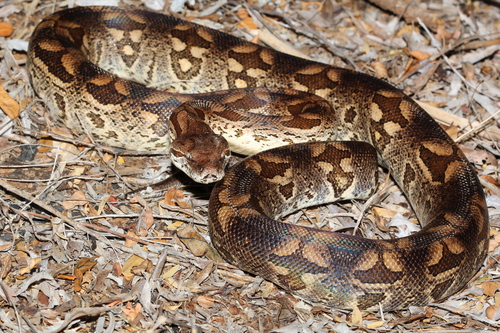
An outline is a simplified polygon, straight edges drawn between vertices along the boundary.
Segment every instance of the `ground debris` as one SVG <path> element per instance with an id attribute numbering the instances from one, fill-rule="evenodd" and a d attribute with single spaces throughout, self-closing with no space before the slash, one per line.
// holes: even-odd
<path id="1" fill-rule="evenodd" d="M 0 331 L 25 332 L 132 332 L 276 332 L 475 331 L 497 331 L 500 327 L 500 277 L 498 261 L 500 254 L 500 185 L 498 174 L 500 130 L 497 123 L 500 95 L 500 7 L 497 2 L 411 1 L 359 0 L 350 2 L 326 1 L 174 1 L 101 1 L 97 4 L 133 5 L 163 11 L 166 7 L 186 18 L 280 50 L 334 65 L 358 70 L 384 79 L 402 89 L 420 103 L 459 143 L 476 168 L 487 194 L 491 225 L 490 254 L 483 269 L 465 290 L 441 303 L 394 313 L 333 310 L 318 304 L 310 304 L 283 292 L 271 283 L 245 273 L 221 259 L 210 243 L 207 226 L 207 188 L 182 186 L 154 196 L 135 190 L 161 178 L 166 165 L 164 156 L 116 155 L 112 149 L 94 146 L 87 138 L 74 136 L 65 128 L 50 122 L 44 106 L 33 93 L 26 70 L 26 48 L 30 34 L 40 19 L 68 2 L 14 0 L 5 2 L 0 10 L 0 172 Z M 341 205 L 329 205 L 291 214 L 287 221 L 304 225 L 315 225 L 328 230 L 351 231 L 356 227 L 367 237 L 392 237 L 415 230 L 414 217 L 401 192 L 389 180 L 368 209 L 358 202 Z"/>

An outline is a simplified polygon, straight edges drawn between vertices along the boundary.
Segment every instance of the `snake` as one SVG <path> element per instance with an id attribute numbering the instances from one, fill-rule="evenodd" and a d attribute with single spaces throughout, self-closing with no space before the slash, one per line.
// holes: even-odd
<path id="1" fill-rule="evenodd" d="M 474 168 L 454 141 L 415 101 L 387 82 L 362 73 L 288 55 L 254 43 L 171 16 L 132 8 L 106 7 L 78 7 L 51 14 L 41 21 L 32 35 L 28 52 L 28 68 L 34 90 L 43 100 L 54 117 L 76 132 L 87 135 L 97 142 L 118 148 L 165 153 L 194 179 L 203 183 L 218 181 L 210 197 L 208 212 L 210 237 L 214 246 L 226 260 L 245 271 L 262 277 L 305 300 L 341 309 L 398 310 L 439 301 L 457 292 L 467 284 L 480 268 L 486 256 L 489 239 L 489 221 L 484 193 Z M 378 165 L 386 169 L 404 193 L 422 227 L 420 231 L 403 238 L 371 239 L 283 222 L 280 217 L 303 207 L 372 193 Z M 230 151 L 251 155 L 229 170 L 224 170 Z"/>

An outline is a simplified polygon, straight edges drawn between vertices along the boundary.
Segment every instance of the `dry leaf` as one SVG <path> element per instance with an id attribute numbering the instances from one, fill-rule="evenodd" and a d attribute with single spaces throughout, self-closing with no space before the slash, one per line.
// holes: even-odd
<path id="1" fill-rule="evenodd" d="M 83 258 L 78 261 L 76 265 L 76 269 L 78 269 L 82 272 L 84 273 L 92 269 L 96 264 L 97 263 L 96 260 L 97 257 L 90 257 L 88 258 Z"/>
<path id="2" fill-rule="evenodd" d="M 238 23 L 238 27 L 243 28 L 254 30 L 259 28 L 258 27 L 255 23 L 251 17 L 248 17 L 242 20 Z"/>
<path id="3" fill-rule="evenodd" d="M 209 247 L 205 239 L 190 225 L 179 231 L 178 230 L 177 235 L 184 245 L 191 251 L 193 255 L 197 256 L 201 256 L 205 254 L 209 248 Z"/>
<path id="4" fill-rule="evenodd" d="M 125 240 L 125 245 L 129 247 L 133 246 L 134 245 L 138 243 L 135 240 L 131 239 L 132 238 L 136 238 L 137 238 L 137 234 L 132 230 L 128 230 L 126 233 L 127 236 L 130 236 L 131 238 L 127 238 Z"/>
<path id="5" fill-rule="evenodd" d="M 498 304 L 494 304 L 496 305 L 491 305 L 488 307 L 486 309 L 485 313 L 487 318 L 491 320 L 495 320 L 496 314 L 500 309 L 500 305 Z"/>
<path id="6" fill-rule="evenodd" d="M 382 62 L 373 62 L 371 65 L 375 72 L 377 77 L 382 78 L 387 78 L 388 76 L 388 72 L 385 66 Z"/>
<path id="7" fill-rule="evenodd" d="M 180 267 L 180 265 L 174 265 L 174 266 L 170 268 L 167 272 L 163 274 L 163 279 L 165 279 L 165 280 L 172 277 L 173 275 L 179 271 Z"/>
<path id="8" fill-rule="evenodd" d="M 14 119 L 18 117 L 20 112 L 20 107 L 19 103 L 12 98 L 3 87 L 4 86 L 0 85 L 0 108 L 10 119 Z"/>
<path id="9" fill-rule="evenodd" d="M 9 250 L 12 246 L 14 244 L 8 243 L 7 244 L 1 245 L 0 246 L 0 252 L 3 252 Z"/>
<path id="10" fill-rule="evenodd" d="M 144 260 L 143 262 L 136 266 L 134 266 L 131 268 L 131 272 L 135 275 L 141 275 L 145 272 L 150 273 L 152 272 L 153 266 L 152 262 L 149 260 Z"/>
<path id="11" fill-rule="evenodd" d="M 126 314 L 127 320 L 131 323 L 136 323 L 137 319 L 139 318 L 142 311 L 142 307 L 140 303 L 139 302 L 135 304 L 135 308 L 130 302 L 127 302 L 126 307 L 122 308 L 122 311 Z"/>
<path id="12" fill-rule="evenodd" d="M 113 275 L 117 276 L 121 276 L 122 274 L 122 265 L 120 263 L 116 262 L 113 265 Z"/>
<path id="13" fill-rule="evenodd" d="M 140 229 L 141 231 L 139 236 L 146 236 L 147 234 L 147 230 L 148 230 L 153 226 L 154 222 L 153 212 L 151 209 L 147 208 L 142 213 L 139 217 L 140 223 L 141 228 Z M 142 228 L 142 226 L 146 226 L 146 229 Z"/>
<path id="14" fill-rule="evenodd" d="M 105 153 L 102 158 L 103 162 L 107 163 L 113 159 L 114 157 L 114 156 L 108 153 Z"/>
<path id="15" fill-rule="evenodd" d="M 197 304 L 204 308 L 209 308 L 213 307 L 215 300 L 215 299 L 210 297 L 204 296 L 199 296 L 197 299 Z"/>
<path id="16" fill-rule="evenodd" d="M 73 287 L 76 292 L 80 292 L 82 290 L 83 274 L 80 270 L 76 269 L 74 271 L 75 278 L 73 282 Z"/>
<path id="17" fill-rule="evenodd" d="M 363 317 L 361 312 L 358 307 L 354 305 L 351 317 L 351 322 L 355 325 L 362 325 L 362 323 Z"/>
<path id="18" fill-rule="evenodd" d="M 165 198 L 161 201 L 167 205 L 171 205 L 175 206 L 176 205 L 182 208 L 191 208 L 191 207 L 185 200 L 185 196 L 183 192 L 179 190 L 174 188 L 170 188 L 165 194 Z"/>
<path id="19" fill-rule="evenodd" d="M 377 321 L 369 323 L 366 325 L 367 327 L 372 329 L 379 328 L 385 324 L 385 321 Z"/>
<path id="20" fill-rule="evenodd" d="M 475 72 L 473 64 L 469 62 L 463 62 L 462 65 L 462 70 L 467 81 L 473 81 L 475 76 Z"/>
<path id="21" fill-rule="evenodd" d="M 458 134 L 460 131 L 459 127 L 453 125 L 448 127 L 445 130 L 448 135 L 453 139 L 456 139 L 458 136 Z"/>
<path id="22" fill-rule="evenodd" d="M 48 152 L 57 147 L 61 148 L 61 151 L 68 150 L 76 155 L 81 151 L 74 145 L 70 143 L 54 140 L 50 137 L 42 137 L 39 141 L 41 145 L 45 145 L 40 148 L 38 152 L 39 154 Z M 53 134 L 63 136 L 61 137 L 74 138 L 71 132 L 68 128 L 64 127 L 51 127 L 51 131 Z"/>
<path id="23" fill-rule="evenodd" d="M 496 249 L 500 242 L 500 234 L 497 234 L 491 239 L 489 245 L 488 252 L 492 252 Z"/>
<path id="24" fill-rule="evenodd" d="M 92 257 L 88 258 L 83 258 L 78 261 L 74 270 L 74 274 L 76 278 L 74 280 L 74 290 L 77 292 L 81 291 L 83 283 L 92 281 L 92 274 L 90 278 L 88 275 L 85 278 L 85 273 L 89 272 L 96 264 L 96 257 Z"/>
<path id="25" fill-rule="evenodd" d="M 31 270 L 39 265 L 42 259 L 43 258 L 27 258 L 27 262 L 28 266 L 20 269 L 18 272 L 21 276 L 22 275 L 29 273 Z"/>
<path id="26" fill-rule="evenodd" d="M 483 293 L 488 296 L 492 296 L 495 294 L 496 290 L 500 289 L 500 282 L 494 281 L 488 281 L 481 283 L 481 285 L 480 285 L 483 290 Z"/>
<path id="27" fill-rule="evenodd" d="M 42 304 L 47 307 L 48 306 L 50 302 L 48 297 L 41 291 L 39 291 L 37 296 L 37 300 Z"/>
<path id="28" fill-rule="evenodd" d="M 2 37 L 6 37 L 10 36 L 13 32 L 14 28 L 12 24 L 7 22 L 0 22 L 0 36 Z"/>
<path id="29" fill-rule="evenodd" d="M 410 55 L 419 61 L 421 61 L 429 58 L 431 56 L 428 53 L 416 50 L 410 52 Z"/>
<path id="30" fill-rule="evenodd" d="M 80 205 L 84 205 L 86 204 L 88 199 L 86 196 L 85 192 L 81 190 L 74 192 L 71 197 L 67 199 L 62 202 L 62 206 L 67 210 L 73 209 L 75 207 Z"/>
<path id="31" fill-rule="evenodd" d="M 132 279 L 135 274 L 133 272 L 133 268 L 142 264 L 142 263 L 146 260 L 136 255 L 132 255 L 125 263 L 122 270 L 122 274 L 126 280 L 128 280 Z"/>
<path id="32" fill-rule="evenodd" d="M 472 149 L 470 149 L 462 145 L 459 145 L 460 149 L 463 151 L 467 158 L 469 160 L 476 164 L 480 165 L 487 164 L 497 166 L 497 161 L 495 157 L 490 153 L 484 150 Z"/>
<path id="33" fill-rule="evenodd" d="M 180 221 L 177 221 L 167 226 L 167 229 L 171 230 L 175 230 L 179 228 L 183 225 L 184 225 L 184 222 Z"/>
<path id="34" fill-rule="evenodd" d="M 396 212 L 391 210 L 379 207 L 374 207 L 372 210 L 373 215 L 375 224 L 378 226 L 376 227 L 382 231 L 387 232 L 389 231 L 388 227 L 389 219 L 390 219 L 396 215 Z"/>
<path id="35" fill-rule="evenodd" d="M 239 10 L 236 13 L 237 17 L 241 19 L 242 20 L 243 20 L 249 17 L 248 11 L 245 9 L 243 8 Z"/>

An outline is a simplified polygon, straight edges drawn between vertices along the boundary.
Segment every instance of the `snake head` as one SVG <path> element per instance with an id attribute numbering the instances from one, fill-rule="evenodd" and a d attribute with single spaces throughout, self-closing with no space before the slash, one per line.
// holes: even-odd
<path id="1" fill-rule="evenodd" d="M 170 152 L 172 161 L 175 166 L 184 172 L 196 182 L 206 184 L 212 183 L 220 180 L 224 176 L 225 170 L 230 158 L 230 151 L 228 142 L 222 136 L 212 133 L 205 133 L 201 135 L 186 135 L 177 137 L 172 143 Z"/>

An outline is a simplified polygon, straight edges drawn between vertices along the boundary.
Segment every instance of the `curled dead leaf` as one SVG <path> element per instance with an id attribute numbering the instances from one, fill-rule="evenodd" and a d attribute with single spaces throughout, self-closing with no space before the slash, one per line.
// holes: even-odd
<path id="1" fill-rule="evenodd" d="M 500 312 L 500 304 L 496 304 L 492 305 L 491 304 L 488 308 L 487 306 L 485 313 L 487 318 L 491 320 L 498 320 L 494 318 L 496 318 L 500 316 L 498 313 Z"/>
<path id="2" fill-rule="evenodd" d="M 88 198 L 87 197 L 84 191 L 80 190 L 78 191 L 77 191 L 71 195 L 71 197 L 67 199 L 62 202 L 62 206 L 67 210 L 73 209 L 73 208 L 77 206 L 86 204 Z"/>
<path id="3" fill-rule="evenodd" d="M 10 96 L 4 88 L 0 84 L 0 108 L 10 119 L 14 119 L 18 117 L 21 109 L 19 103 L 11 97 Z"/>
<path id="4" fill-rule="evenodd" d="M 204 296 L 199 296 L 197 299 L 197 304 L 204 308 L 209 308 L 213 307 L 215 300 L 215 299 L 210 297 Z"/>
<path id="5" fill-rule="evenodd" d="M 496 290 L 500 289 L 500 282 L 498 281 L 488 281 L 481 283 L 481 288 L 483 289 L 483 293 L 488 296 L 492 296 L 495 294 Z"/>
<path id="6" fill-rule="evenodd" d="M 431 56 L 428 53 L 417 50 L 410 52 L 410 55 L 419 61 L 421 61 L 429 58 Z"/>
<path id="7" fill-rule="evenodd" d="M 182 208 L 191 208 L 191 206 L 186 202 L 186 198 L 183 192 L 179 190 L 174 188 L 170 188 L 165 194 L 165 196 L 162 202 L 168 205 L 174 206 L 176 205 Z"/>
<path id="8" fill-rule="evenodd" d="M 209 248 L 209 246 L 205 240 L 193 227 L 190 225 L 182 229 L 177 232 L 177 235 L 183 244 L 191 251 L 193 255 L 197 256 L 201 256 L 205 254 Z"/>
<path id="9" fill-rule="evenodd" d="M 11 35 L 13 33 L 14 29 L 13 25 L 11 23 L 5 22 L 0 22 L 0 36 L 3 37 L 7 37 Z"/>

